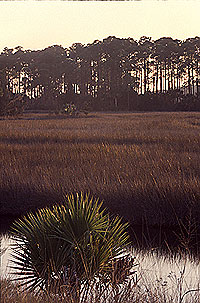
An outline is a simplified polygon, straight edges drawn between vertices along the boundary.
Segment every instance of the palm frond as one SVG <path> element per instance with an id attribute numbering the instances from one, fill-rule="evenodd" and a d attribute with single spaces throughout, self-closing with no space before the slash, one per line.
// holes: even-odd
<path id="1" fill-rule="evenodd" d="M 16 241 L 14 246 L 13 261 L 13 267 L 21 278 L 28 286 L 32 290 L 38 287 L 49 289 L 56 285 L 60 286 L 64 284 L 68 281 L 82 283 L 85 281 L 90 281 L 98 276 L 104 275 L 108 275 L 112 272 L 113 261 L 121 254 L 128 243 L 129 236 L 126 230 L 128 225 L 122 223 L 122 219 L 117 216 L 111 217 L 102 206 L 103 202 L 82 193 L 74 195 L 67 195 L 65 201 L 62 205 L 56 205 L 42 209 L 34 213 L 30 213 L 14 223 L 12 229 L 12 234 Z"/>

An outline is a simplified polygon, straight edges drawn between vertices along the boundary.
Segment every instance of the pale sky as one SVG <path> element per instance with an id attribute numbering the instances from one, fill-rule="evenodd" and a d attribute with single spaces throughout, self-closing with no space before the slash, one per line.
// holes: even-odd
<path id="1" fill-rule="evenodd" d="M 0 52 L 5 47 L 13 48 L 19 45 L 24 47 L 24 49 L 42 49 L 51 45 L 61 45 L 68 48 L 72 43 L 79 42 L 86 44 L 91 43 L 97 39 L 101 40 L 111 35 L 121 38 L 126 38 L 131 37 L 137 40 L 144 35 L 157 39 L 164 36 L 167 37 L 177 38 L 182 40 L 191 37 L 200 36 L 200 0 L 173 0 L 163 1 L 153 0 L 131 1 L 28 1 L 0 1 Z"/>

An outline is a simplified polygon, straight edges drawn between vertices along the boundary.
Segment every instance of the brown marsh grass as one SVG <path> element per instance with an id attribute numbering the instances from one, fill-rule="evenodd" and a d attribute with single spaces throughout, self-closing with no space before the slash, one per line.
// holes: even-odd
<path id="1" fill-rule="evenodd" d="M 177 283 L 170 291 L 166 283 L 167 282 L 160 280 L 162 281 L 148 281 L 148 283 L 141 286 L 137 286 L 124 289 L 119 293 L 114 289 L 111 291 L 108 287 L 104 297 L 98 290 L 94 290 L 94 292 L 91 296 L 87 296 L 87 299 L 81 301 L 81 303 L 138 303 L 142 302 L 149 303 L 199 303 L 200 297 L 198 289 L 192 289 L 184 293 L 180 297 L 179 286 L 179 281 L 176 281 Z M 66 302 L 73 303 L 80 303 L 72 298 L 68 297 L 64 294 L 56 295 L 48 294 L 41 292 L 37 294 L 32 293 L 29 291 L 21 291 L 18 285 L 13 283 L 8 280 L 2 280 L 1 283 L 2 292 L 1 293 L 1 303 L 62 303 Z"/>
<path id="2" fill-rule="evenodd" d="M 136 226 L 161 226 L 165 228 L 179 226 L 182 233 L 180 237 L 188 236 L 188 225 L 191 233 L 197 230 L 200 211 L 200 113 L 93 113 L 86 117 L 68 118 L 45 114 L 25 114 L 18 119 L 0 119 L 0 157 L 1 161 L 0 176 L 0 188 L 1 216 L 20 215 L 29 210 L 62 201 L 64 193 L 79 192 L 87 192 L 105 201 L 105 205 L 112 211 L 123 216 Z"/>

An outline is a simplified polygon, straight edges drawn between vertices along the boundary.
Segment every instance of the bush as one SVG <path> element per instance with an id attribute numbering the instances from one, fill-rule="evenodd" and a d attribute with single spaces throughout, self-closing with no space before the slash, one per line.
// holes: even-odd
<path id="1" fill-rule="evenodd" d="M 16 95 L 9 93 L 5 94 L 0 94 L 0 116 L 14 116 L 18 115 L 22 113 L 24 109 L 24 102 L 25 104 L 23 97 L 20 95 Z"/>
<path id="2" fill-rule="evenodd" d="M 134 260 L 127 255 L 122 257 L 121 255 L 128 244 L 127 224 L 122 223 L 122 220 L 118 216 L 112 217 L 102 208 L 102 203 L 98 199 L 90 198 L 89 195 L 77 194 L 76 196 L 72 195 L 67 196 L 64 204 L 42 209 L 34 213 L 30 213 L 14 223 L 12 230 L 12 234 L 16 241 L 13 256 L 14 267 L 22 279 L 29 289 L 33 290 L 38 287 L 46 291 L 59 293 L 61 290 L 66 289 L 66 293 L 70 293 L 76 298 L 80 296 L 80 291 L 83 287 L 91 287 L 92 283 L 98 280 L 98 283 L 117 285 L 124 283 L 128 280 Z"/>

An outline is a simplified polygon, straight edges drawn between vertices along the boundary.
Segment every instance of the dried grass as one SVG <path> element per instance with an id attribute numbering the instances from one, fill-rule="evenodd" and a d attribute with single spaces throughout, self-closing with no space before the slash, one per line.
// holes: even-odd
<path id="1" fill-rule="evenodd" d="M 0 179 L 0 189 L 1 215 L 19 215 L 29 210 L 55 203 L 63 200 L 63 193 L 80 192 L 89 192 L 96 197 L 104 200 L 106 205 L 110 210 L 123 216 L 135 225 L 161 226 L 166 227 L 180 225 L 181 220 L 190 215 L 193 225 L 197 224 L 200 213 L 200 170 L 199 163 L 200 141 L 200 113 L 188 113 L 97 113 L 91 114 L 86 117 L 74 118 L 57 117 L 53 115 L 43 114 L 26 114 L 19 119 L 9 119 L 0 120 L 0 156 L 1 160 Z"/>

